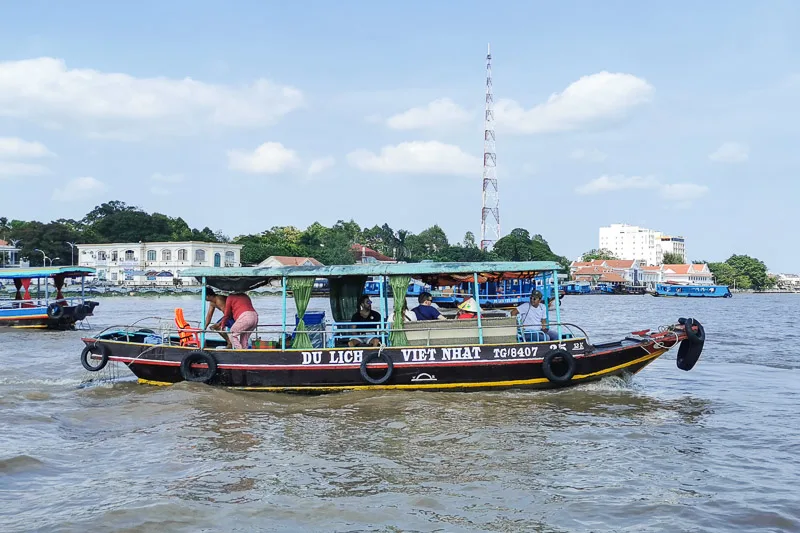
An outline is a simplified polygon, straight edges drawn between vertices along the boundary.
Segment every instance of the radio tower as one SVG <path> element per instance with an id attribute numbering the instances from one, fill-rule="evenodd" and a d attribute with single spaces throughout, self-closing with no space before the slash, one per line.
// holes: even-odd
<path id="1" fill-rule="evenodd" d="M 481 227 L 481 249 L 487 251 L 492 249 L 496 241 L 500 239 L 499 196 L 496 169 L 495 139 L 492 82 L 491 58 L 490 45 L 487 45 L 486 68 L 485 126 L 484 133 L 483 180 Z"/>

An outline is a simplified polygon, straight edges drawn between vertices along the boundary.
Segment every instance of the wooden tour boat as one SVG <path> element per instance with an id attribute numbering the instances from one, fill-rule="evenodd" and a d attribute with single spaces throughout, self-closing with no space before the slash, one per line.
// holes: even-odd
<path id="1" fill-rule="evenodd" d="M 0 327 L 7 326 L 18 328 L 59 329 L 74 329 L 76 323 L 82 321 L 88 316 L 92 316 L 95 308 L 100 303 L 85 299 L 85 277 L 96 273 L 94 268 L 74 266 L 59 266 L 39 268 L 0 268 L 0 280 L 11 280 L 16 290 L 13 298 L 0 298 Z M 62 292 L 66 279 L 81 279 L 81 293 L 79 297 L 65 297 Z M 30 293 L 35 280 L 36 298 L 32 297 Z M 55 287 L 50 287 L 50 279 Z"/>
<path id="2" fill-rule="evenodd" d="M 556 279 L 560 266 L 554 262 L 488 262 L 480 263 L 436 263 L 258 268 L 191 268 L 184 272 L 203 283 L 202 313 L 206 314 L 205 287 L 232 293 L 248 291 L 272 282 L 282 286 L 282 323 L 257 325 L 252 349 L 228 349 L 216 332 L 191 327 L 179 316 L 180 329 L 162 320 L 149 328 L 146 321 L 108 328 L 91 338 L 85 338 L 80 362 L 88 370 L 100 370 L 110 361 L 124 363 L 145 384 L 170 384 L 186 380 L 245 390 L 317 393 L 363 389 L 442 390 L 475 390 L 521 388 L 539 389 L 564 387 L 626 373 L 635 374 L 678 343 L 677 366 L 690 371 L 701 355 L 705 338 L 704 327 L 694 319 L 682 319 L 657 331 L 639 330 L 611 343 L 593 344 L 580 326 L 561 322 L 559 301 L 555 298 L 555 311 L 547 311 L 547 321 L 557 340 L 551 340 L 543 331 L 527 331 L 514 316 L 488 317 L 479 310 L 475 319 L 404 322 L 402 307 L 396 304 L 390 316 L 387 296 L 380 296 L 380 323 L 350 323 L 366 281 L 373 276 L 381 276 L 402 295 L 412 278 L 434 286 L 472 281 L 473 288 L 485 282 L 539 277 Z M 326 323 L 323 313 L 306 311 L 316 278 L 328 279 L 333 320 Z M 291 291 L 300 319 L 287 320 L 287 296 Z M 347 346 L 352 338 L 380 339 L 380 346 Z"/>

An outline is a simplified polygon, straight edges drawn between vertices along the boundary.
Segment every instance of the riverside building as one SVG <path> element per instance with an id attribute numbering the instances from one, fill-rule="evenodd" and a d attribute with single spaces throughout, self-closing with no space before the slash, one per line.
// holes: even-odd
<path id="1" fill-rule="evenodd" d="M 78 265 L 96 268 L 98 280 L 120 285 L 195 285 L 199 284 L 194 278 L 182 276 L 182 271 L 191 267 L 240 267 L 242 245 L 227 243 L 214 243 L 194 241 L 183 242 L 150 242 L 95 244 L 76 244 Z"/>
<path id="2" fill-rule="evenodd" d="M 663 261 L 663 255 L 668 252 L 680 255 L 684 263 L 686 259 L 685 240 L 682 236 L 670 236 L 659 231 L 626 224 L 612 224 L 608 226 L 599 228 L 599 248 L 611 251 L 620 260 L 637 260 L 646 265 L 661 265 Z"/>

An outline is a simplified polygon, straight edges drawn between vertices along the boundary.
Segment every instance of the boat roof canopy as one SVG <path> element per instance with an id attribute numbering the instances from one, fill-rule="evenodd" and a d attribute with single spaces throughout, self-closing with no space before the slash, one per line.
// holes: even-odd
<path id="1" fill-rule="evenodd" d="M 56 267 L 28 268 L 0 268 L 0 279 L 34 279 L 51 278 L 59 275 L 70 278 L 81 277 L 95 274 L 96 270 L 90 267 L 70 266 L 60 266 Z"/>
<path id="2" fill-rule="evenodd" d="M 224 291 L 237 292 L 251 290 L 284 277 L 309 277 L 330 279 L 350 277 L 407 275 L 435 286 L 447 286 L 473 280 L 474 273 L 478 273 L 480 282 L 531 278 L 538 273 L 559 271 L 563 267 L 554 261 L 529 261 L 524 262 L 439 262 L 310 266 L 216 268 L 188 268 L 182 271 L 181 276 L 192 276 L 201 281 L 205 276 L 207 285 Z"/>

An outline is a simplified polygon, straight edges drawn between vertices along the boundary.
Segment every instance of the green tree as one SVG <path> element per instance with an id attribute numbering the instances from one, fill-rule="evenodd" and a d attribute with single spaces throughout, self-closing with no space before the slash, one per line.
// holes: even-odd
<path id="1" fill-rule="evenodd" d="M 582 262 L 589 262 L 595 260 L 619 260 L 610 250 L 606 249 L 592 249 L 582 254 L 581 259 Z"/>
<path id="2" fill-rule="evenodd" d="M 736 255 L 734 254 L 725 262 L 735 270 L 736 274 L 736 284 L 737 288 L 744 288 L 746 281 L 742 278 L 747 278 L 751 287 L 755 290 L 764 290 L 771 287 L 773 282 L 767 275 L 767 267 L 763 262 L 755 258 L 745 255 Z"/>
<path id="3" fill-rule="evenodd" d="M 684 264 L 684 257 L 680 254 L 672 252 L 664 252 L 662 259 L 662 264 Z"/>
<path id="4" fill-rule="evenodd" d="M 733 286 L 736 276 L 736 272 L 734 268 L 725 262 L 713 262 L 708 264 L 709 269 L 714 277 L 716 283 L 724 285 Z"/>
<path id="5" fill-rule="evenodd" d="M 477 246 L 474 234 L 470 231 L 466 231 L 463 241 L 463 247 L 468 248 L 477 248 Z"/>
<path id="6" fill-rule="evenodd" d="M 9 224 L 7 217 L 0 217 L 0 239 L 4 240 L 8 240 L 8 237 L 11 230 L 11 226 Z"/>
<path id="7" fill-rule="evenodd" d="M 426 260 L 443 260 L 443 254 L 446 254 L 449 244 L 447 237 L 443 230 L 437 224 L 421 232 L 417 235 L 408 235 L 406 239 L 410 257 L 415 261 Z"/>

